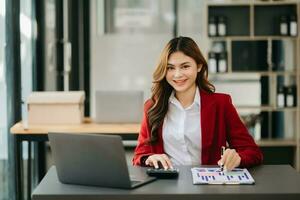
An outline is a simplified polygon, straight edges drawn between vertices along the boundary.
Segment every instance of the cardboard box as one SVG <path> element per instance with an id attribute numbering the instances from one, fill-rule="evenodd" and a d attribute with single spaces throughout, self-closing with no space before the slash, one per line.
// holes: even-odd
<path id="1" fill-rule="evenodd" d="M 32 92 L 27 99 L 28 117 L 28 125 L 37 124 L 77 124 L 82 123 L 84 116 L 84 105 L 85 95 L 84 91 L 74 91 L 66 92 L 57 91 L 53 92 Z"/>

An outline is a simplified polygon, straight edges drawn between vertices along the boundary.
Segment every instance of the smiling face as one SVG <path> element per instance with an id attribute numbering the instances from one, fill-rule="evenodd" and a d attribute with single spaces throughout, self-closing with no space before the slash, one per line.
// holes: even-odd
<path id="1" fill-rule="evenodd" d="M 185 93 L 189 91 L 189 90 L 193 90 L 196 86 L 195 82 L 197 77 L 197 73 L 200 72 L 201 68 L 199 64 L 198 66 L 194 59 L 190 57 L 179 51 L 176 52 L 172 53 L 169 57 L 168 61 L 166 77 L 167 82 L 173 87 L 177 94 L 178 93 Z"/>

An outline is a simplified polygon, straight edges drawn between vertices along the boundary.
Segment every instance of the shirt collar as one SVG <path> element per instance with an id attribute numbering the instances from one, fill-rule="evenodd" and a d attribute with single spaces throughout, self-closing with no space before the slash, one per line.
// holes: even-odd
<path id="1" fill-rule="evenodd" d="M 192 104 L 192 105 L 194 104 L 198 104 L 196 105 L 200 106 L 200 96 L 199 89 L 197 86 L 195 96 L 194 95 L 194 100 Z M 175 91 L 173 90 L 169 98 L 169 102 L 175 104 L 179 104 L 177 103 L 181 104 L 180 103 L 175 96 Z"/>
<path id="2" fill-rule="evenodd" d="M 196 91 L 194 99 L 194 101 L 199 107 L 200 105 L 200 96 L 199 89 L 197 86 Z"/>

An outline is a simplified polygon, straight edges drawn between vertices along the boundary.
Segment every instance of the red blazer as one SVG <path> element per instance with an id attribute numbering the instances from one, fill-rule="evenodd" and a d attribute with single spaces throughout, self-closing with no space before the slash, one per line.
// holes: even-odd
<path id="1" fill-rule="evenodd" d="M 226 140 L 228 143 L 230 148 L 235 149 L 241 157 L 241 162 L 240 167 L 249 167 L 260 164 L 262 163 L 263 157 L 261 152 L 246 128 L 240 119 L 231 101 L 231 97 L 229 95 L 217 93 L 208 93 L 203 90 L 200 90 L 201 106 L 201 120 L 202 140 L 201 153 L 202 165 L 216 165 L 221 156 L 221 147 L 226 145 Z M 164 150 L 162 136 L 162 124 L 159 129 L 158 134 L 158 140 L 156 144 L 152 145 L 147 144 L 146 142 L 150 137 L 150 129 L 147 112 L 153 103 L 151 100 L 146 100 L 144 107 L 143 119 L 141 124 L 141 128 L 138 139 L 138 143 L 134 153 L 133 162 L 134 165 L 141 165 L 141 158 L 148 155 L 165 153 Z"/>

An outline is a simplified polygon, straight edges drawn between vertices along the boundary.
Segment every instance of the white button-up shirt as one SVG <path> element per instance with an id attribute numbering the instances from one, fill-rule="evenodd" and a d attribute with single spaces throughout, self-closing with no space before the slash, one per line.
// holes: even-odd
<path id="1" fill-rule="evenodd" d="M 169 106 L 168 111 L 164 119 L 163 128 L 163 141 L 165 153 L 169 156 L 171 160 L 174 165 L 201 165 L 201 141 L 200 108 L 201 106 L 199 90 L 197 87 L 193 103 L 188 107 L 184 108 L 176 98 L 174 91 L 172 93 L 169 99 Z"/>

